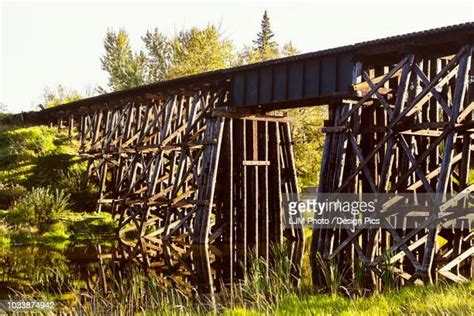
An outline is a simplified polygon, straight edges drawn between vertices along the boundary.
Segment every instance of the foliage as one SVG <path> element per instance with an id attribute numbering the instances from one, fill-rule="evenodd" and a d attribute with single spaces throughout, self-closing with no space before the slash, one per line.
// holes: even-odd
<path id="1" fill-rule="evenodd" d="M 0 102 L 0 122 L 1 122 L 7 118 L 8 116 L 7 112 L 7 108 L 6 104 L 5 104 L 2 102 Z"/>
<path id="2" fill-rule="evenodd" d="M 145 51 L 140 50 L 138 53 L 134 53 L 130 44 L 128 33 L 122 29 L 117 32 L 108 29 L 104 42 L 105 54 L 101 59 L 103 69 L 109 73 L 109 87 L 113 90 L 120 90 L 149 83 L 227 67 L 233 62 L 233 49 L 232 42 L 223 38 L 217 26 L 209 25 L 203 29 L 195 28 L 180 32 L 175 36 L 171 38 L 161 33 L 157 28 L 148 31 L 142 39 L 145 45 Z"/>
<path id="3" fill-rule="evenodd" d="M 169 76 L 170 78 L 174 78 L 224 68 L 231 64 L 233 57 L 233 44 L 228 40 L 223 39 L 217 27 L 212 24 L 203 29 L 193 28 L 188 31 L 182 31 L 171 41 L 173 53 Z"/>
<path id="4" fill-rule="evenodd" d="M 45 154 L 54 150 L 54 129 L 42 127 L 21 128 L 10 130 L 0 134 L 0 152 L 2 156 L 2 163 L 19 158 Z"/>
<path id="5" fill-rule="evenodd" d="M 299 54 L 301 54 L 301 51 L 294 46 L 291 40 L 282 46 L 281 51 L 282 55 L 285 57 L 293 56 Z"/>
<path id="6" fill-rule="evenodd" d="M 47 108 L 58 106 L 58 105 L 73 102 L 81 99 L 84 97 L 77 91 L 68 89 L 61 85 L 58 85 L 55 89 L 47 88 L 44 91 L 43 98 L 44 106 Z"/>
<path id="7" fill-rule="evenodd" d="M 0 208 L 7 208 L 24 193 L 25 189 L 30 189 L 34 187 L 50 187 L 59 189 L 71 196 L 71 208 L 75 211 L 94 211 L 95 203 L 97 196 L 97 187 L 91 184 L 85 185 L 84 181 L 85 177 L 86 163 L 80 160 L 77 154 L 78 150 L 78 142 L 68 139 L 66 134 L 60 133 L 55 129 L 42 126 L 35 127 L 11 129 L 0 133 L 0 183 L 4 184 L 0 188 Z"/>
<path id="8" fill-rule="evenodd" d="M 15 201 L 16 201 L 22 197 L 26 192 L 26 188 L 20 185 L 6 186 L 0 184 L 0 209 L 7 209 L 11 207 Z"/>
<path id="9" fill-rule="evenodd" d="M 474 312 L 474 281 L 469 283 L 452 285 L 408 286 L 400 290 L 371 296 L 352 299 L 338 296 L 314 295 L 302 297 L 295 295 L 289 295 L 282 301 L 277 310 L 277 314 L 304 314 L 310 311 L 317 311 L 318 314 L 324 315 L 329 314 L 338 315 L 342 314 L 361 315 L 439 315 L 472 315 Z"/>
<path id="10" fill-rule="evenodd" d="M 10 241 L 10 230 L 6 222 L 5 221 L 0 219 L 0 246 L 3 251 L 3 247 L 9 245 Z"/>
<path id="11" fill-rule="evenodd" d="M 102 212 L 98 214 L 78 213 L 70 213 L 64 216 L 63 217 L 63 221 L 68 223 L 67 226 L 67 232 L 75 239 L 93 239 L 98 236 L 103 237 L 108 235 L 112 235 L 115 231 L 117 226 L 117 222 L 112 217 L 110 213 Z"/>
<path id="12" fill-rule="evenodd" d="M 29 189 L 33 187 L 46 186 L 52 186 L 56 185 L 61 177 L 61 171 L 69 169 L 78 162 L 77 152 L 78 150 L 78 142 L 68 139 L 66 133 L 58 133 L 56 129 L 43 126 L 39 126 L 24 128 L 17 128 L 11 125 L 10 128 L 0 133 L 0 183 L 9 188 L 19 185 L 21 185 Z"/>
<path id="13" fill-rule="evenodd" d="M 219 309 L 225 310 L 231 306 L 239 306 L 251 310 L 255 310 L 269 314 L 274 314 L 277 307 L 286 296 L 295 293 L 301 293 L 305 289 L 295 286 L 292 274 L 293 266 L 286 248 L 282 245 L 271 246 L 271 254 L 272 262 L 270 263 L 252 253 L 249 258 L 250 264 L 248 278 L 242 282 L 238 282 L 228 288 L 224 288 L 218 299 L 220 305 Z"/>
<path id="14" fill-rule="evenodd" d="M 147 82 L 154 82 L 164 80 L 169 77 L 169 71 L 172 64 L 173 48 L 170 40 L 167 36 L 160 32 L 158 28 L 156 28 L 152 31 L 148 30 L 142 39 L 145 45 L 148 62 L 148 73 Z"/>
<path id="15" fill-rule="evenodd" d="M 325 289 L 334 296 L 338 294 L 342 290 L 344 290 L 343 283 L 344 279 L 344 275 L 347 273 L 347 269 L 341 268 L 339 263 L 334 261 L 327 261 L 323 259 L 320 253 L 316 253 L 316 260 L 319 268 L 322 273 L 323 280 L 326 288 Z"/>
<path id="16" fill-rule="evenodd" d="M 298 177 L 298 183 L 301 188 L 312 186 L 317 186 L 319 182 L 319 176 L 324 144 L 324 135 L 321 130 L 324 124 L 324 120 L 327 119 L 328 113 L 327 107 L 319 106 L 315 107 L 299 108 L 288 110 L 288 114 L 292 119 L 291 129 L 293 137 L 296 169 Z"/>
<path id="17" fill-rule="evenodd" d="M 292 56 L 301 53 L 298 49 L 294 47 L 291 41 L 285 44 L 280 49 L 280 45 L 272 39 L 274 35 L 271 30 L 270 21 L 266 10 L 262 19 L 260 32 L 257 33 L 257 39 L 253 41 L 254 46 L 245 46 L 241 51 L 237 53 L 236 64 L 238 65 L 242 65 L 260 62 L 276 58 Z"/>
<path id="18" fill-rule="evenodd" d="M 62 214 L 67 211 L 69 204 L 69 196 L 58 190 L 54 192 L 47 188 L 35 188 L 18 201 L 18 203 L 8 211 L 6 218 L 7 222 L 12 225 L 17 225 L 26 224 L 38 228 L 40 234 L 48 231 L 58 222 Z"/>
<path id="19" fill-rule="evenodd" d="M 143 85 L 145 82 L 147 67 L 147 60 L 145 55 L 142 51 L 137 54 L 133 52 L 129 40 L 128 33 L 123 29 L 121 29 L 117 32 L 111 29 L 107 31 L 104 41 L 105 54 L 101 59 L 102 69 L 109 73 L 109 86 L 114 90 L 120 90 L 136 86 Z"/>
<path id="20" fill-rule="evenodd" d="M 2 102 L 0 102 L 0 113 L 5 113 L 7 112 L 7 108 L 6 104 L 5 104 Z"/>
<path id="21" fill-rule="evenodd" d="M 243 49 L 237 53 L 236 61 L 235 63 L 237 66 L 256 63 L 281 57 L 280 52 L 276 49 L 267 50 L 263 52 L 258 51 L 253 46 L 244 45 Z"/>
<path id="22" fill-rule="evenodd" d="M 68 169 L 60 170 L 60 178 L 55 186 L 64 191 L 71 196 L 71 210 L 78 212 L 83 211 L 87 211 L 91 212 L 95 210 L 98 197 L 98 187 L 92 183 L 85 183 L 86 175 L 86 168 L 85 164 L 77 164 Z"/>
<path id="23" fill-rule="evenodd" d="M 69 233 L 68 228 L 65 223 L 59 221 L 49 226 L 47 231 L 46 232 L 42 234 L 41 239 L 43 242 L 48 243 L 53 243 L 65 241 L 69 239 L 70 238 L 70 234 Z"/>
<path id="24" fill-rule="evenodd" d="M 276 48 L 277 44 L 272 38 L 274 37 L 274 34 L 271 29 L 270 20 L 266 9 L 262 18 L 261 24 L 261 28 L 260 32 L 257 33 L 257 39 L 253 41 L 254 44 L 256 49 L 260 52 L 265 52 L 274 48 Z"/>

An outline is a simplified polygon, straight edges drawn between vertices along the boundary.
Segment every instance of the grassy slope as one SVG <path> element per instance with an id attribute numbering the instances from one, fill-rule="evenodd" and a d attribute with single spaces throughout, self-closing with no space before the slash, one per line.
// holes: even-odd
<path id="1" fill-rule="evenodd" d="M 95 196 L 94 187 L 89 186 L 89 190 L 84 190 L 80 182 L 84 178 L 85 163 L 81 161 L 78 155 L 78 142 L 68 138 L 66 132 L 59 132 L 54 128 L 43 126 L 24 127 L 13 125 L 4 125 L 0 124 L 0 244 L 38 242 L 52 242 L 61 241 L 72 238 L 87 238 L 104 232 L 109 233 L 113 231 L 114 223 L 108 214 L 86 214 L 95 208 Z M 63 191 L 70 196 L 70 208 L 77 212 L 73 213 L 67 212 L 61 216 L 61 221 L 52 227 L 52 231 L 41 236 L 36 233 L 35 228 L 27 223 L 21 227 L 13 227 L 7 223 L 3 219 L 15 202 L 17 203 L 21 198 L 35 187 L 50 187 L 53 191 L 57 189 Z"/>
<path id="2" fill-rule="evenodd" d="M 60 180 L 62 173 L 76 165 L 78 161 L 77 150 L 78 152 L 78 143 L 68 139 L 66 133 L 58 133 L 56 129 L 43 126 L 39 126 L 24 128 L 13 126 L 3 126 L 0 130 L 0 182 L 4 185 L 21 185 L 29 189 L 33 187 L 54 185 Z"/>

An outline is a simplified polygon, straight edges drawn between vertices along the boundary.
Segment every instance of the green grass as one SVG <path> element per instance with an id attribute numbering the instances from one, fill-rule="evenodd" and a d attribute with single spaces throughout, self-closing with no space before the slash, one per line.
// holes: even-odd
<path id="1" fill-rule="evenodd" d="M 21 292 L 23 300 L 44 297 L 55 300 L 59 311 L 74 313 L 81 312 L 92 315 L 115 314 L 160 315 L 212 315 L 216 314 L 235 315 L 382 315 L 390 314 L 395 315 L 443 315 L 447 314 L 468 315 L 474 314 L 474 282 L 463 284 L 442 284 L 434 286 L 407 286 L 400 290 L 390 290 L 370 296 L 359 296 L 347 297 L 339 293 L 324 294 L 309 284 L 310 279 L 305 279 L 301 287 L 295 287 L 290 280 L 290 263 L 283 248 L 273 248 L 275 260 L 270 269 L 264 261 L 251 256 L 251 272 L 245 282 L 235 281 L 234 285 L 214 295 L 212 300 L 207 296 L 196 296 L 194 291 L 178 280 L 172 286 L 161 283 L 162 276 L 158 275 L 151 269 L 146 273 L 140 268 L 132 264 L 119 273 L 109 273 L 114 271 L 114 264 L 104 266 L 108 291 L 104 292 L 98 282 L 94 288 L 85 288 L 73 279 L 68 277 L 66 259 L 58 266 L 45 264 L 43 269 L 33 279 L 37 287 L 32 291 Z M 41 284 L 51 284 L 61 284 L 61 289 L 53 293 L 41 292 Z M 33 260 L 34 254 L 23 259 L 17 258 L 14 260 Z M 39 264 L 32 261 L 33 266 Z"/>
<path id="2" fill-rule="evenodd" d="M 60 170 L 66 170 L 71 166 L 77 162 L 77 150 L 78 146 L 77 142 L 68 139 L 66 133 L 58 133 L 56 129 L 43 126 L 38 126 L 23 128 L 15 126 L 11 126 L 0 133 L 0 183 L 7 185 L 21 185 L 28 188 L 51 185 L 60 179 Z"/>
<path id="3" fill-rule="evenodd" d="M 300 297 L 293 295 L 285 298 L 281 302 L 276 310 L 277 314 L 292 314 L 296 315 L 305 314 L 311 314 L 374 315 L 393 314 L 397 315 L 416 314 L 431 314 L 438 315 L 447 314 L 470 315 L 474 314 L 474 281 L 466 284 L 406 287 L 398 291 L 393 291 L 386 293 L 379 294 L 366 298 L 361 298 L 351 299 L 338 296 L 322 295 L 323 294 Z"/>
<path id="4" fill-rule="evenodd" d="M 24 127 L 13 124 L 1 124 L 0 129 L 0 222 L 0 242 L 3 246 L 7 244 L 44 243 L 61 243 L 71 239 L 90 238 L 100 234 L 110 235 L 115 228 L 115 223 L 108 214 L 92 215 L 87 213 L 95 210 L 95 203 L 97 196 L 97 188 L 93 185 L 88 185 L 86 190 L 84 184 L 86 163 L 78 156 L 79 142 L 68 138 L 66 132 L 59 132 L 54 128 L 43 126 Z M 53 206 L 58 204 L 60 196 L 63 202 L 55 214 L 52 214 Z M 41 219 L 45 222 L 42 226 Z"/>
<path id="5" fill-rule="evenodd" d="M 116 221 L 113 220 L 110 214 L 106 213 L 95 214 L 83 213 L 66 212 L 61 215 L 60 221 L 54 224 L 45 233 L 39 233 L 37 228 L 27 224 L 12 226 L 1 220 L 1 213 L 0 216 L 0 245 L 31 244 L 63 244 L 72 241 L 110 237 L 114 235 L 116 227 Z"/>
<path id="6" fill-rule="evenodd" d="M 98 214 L 84 213 L 74 213 L 70 212 L 63 217 L 63 221 L 67 223 L 67 227 L 68 231 L 71 235 L 71 239 L 92 239 L 98 236 L 104 237 L 105 236 L 113 236 L 115 232 L 117 226 L 117 222 L 112 218 L 111 214 L 103 212 Z"/>
<path id="7" fill-rule="evenodd" d="M 209 297 L 193 298 L 177 289 L 163 288 L 155 282 L 154 278 L 132 273 L 131 277 L 127 280 L 112 280 L 110 284 L 123 284 L 121 289 L 113 287 L 114 294 L 110 296 L 105 296 L 99 291 L 87 294 L 91 301 L 80 306 L 85 313 L 96 314 L 109 313 L 113 310 L 122 313 L 137 313 L 141 315 L 209 315 L 213 314 L 234 315 L 414 315 L 474 315 L 474 281 L 466 284 L 419 286 L 408 286 L 400 290 L 394 290 L 367 297 L 350 298 L 337 295 L 311 293 L 311 289 L 290 288 L 287 283 L 282 284 L 271 277 L 269 282 L 251 276 L 247 283 L 242 283 L 230 289 L 215 295 L 212 304 Z"/>

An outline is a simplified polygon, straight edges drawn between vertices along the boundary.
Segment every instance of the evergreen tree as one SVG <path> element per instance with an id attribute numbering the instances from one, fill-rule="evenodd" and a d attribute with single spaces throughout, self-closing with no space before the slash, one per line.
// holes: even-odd
<path id="1" fill-rule="evenodd" d="M 268 15 L 267 11 L 265 9 L 264 14 L 261 23 L 261 29 L 259 33 L 257 35 L 257 39 L 252 42 L 254 43 L 256 50 L 258 50 L 261 54 L 265 54 L 268 51 L 273 49 L 277 46 L 275 41 L 271 40 L 274 36 L 274 35 L 271 29 L 269 16 Z"/>

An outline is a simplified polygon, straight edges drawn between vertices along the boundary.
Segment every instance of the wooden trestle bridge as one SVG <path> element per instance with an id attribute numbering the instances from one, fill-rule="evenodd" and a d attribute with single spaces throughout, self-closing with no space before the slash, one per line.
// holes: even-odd
<path id="1" fill-rule="evenodd" d="M 31 124 L 56 124 L 81 140 L 80 153 L 89 160 L 88 174 L 100 187 L 99 209 L 106 204 L 118 218 L 121 236 L 133 230 L 147 243 L 148 247 L 155 247 L 165 241 L 186 240 L 195 244 L 228 243 L 232 252 L 246 253 L 252 247 L 261 256 L 268 256 L 270 242 L 281 242 L 283 238 L 303 240 L 303 230 L 297 226 L 284 229 L 282 202 L 286 194 L 297 193 L 297 181 L 289 120 L 280 110 L 295 107 L 328 105 L 329 117 L 323 129 L 326 134 L 320 178 L 319 192 L 385 192 L 470 193 L 474 187 L 468 180 L 474 146 L 474 99 L 473 68 L 474 22 L 458 25 L 398 36 L 234 68 L 205 73 L 102 95 L 40 111 L 20 114 L 24 123 Z M 414 280 L 436 270 L 437 274 L 459 282 L 473 276 L 473 231 L 469 223 L 462 229 L 446 229 L 429 225 L 430 221 L 416 229 L 314 229 L 311 249 L 313 260 L 318 253 L 326 260 L 342 258 L 360 262 L 375 274 L 381 274 L 381 258 L 390 250 L 390 262 L 403 279 Z M 440 237 L 446 240 L 442 247 L 436 242 Z M 435 270 L 433 261 L 442 262 Z"/>

